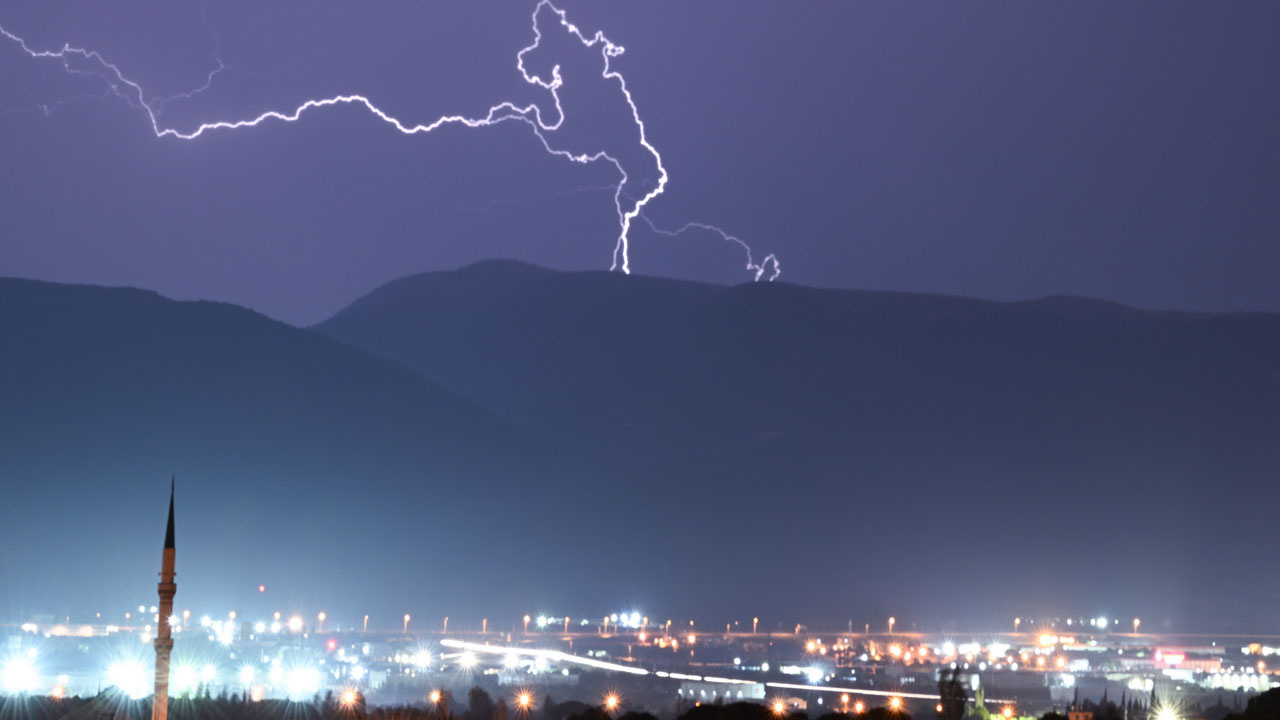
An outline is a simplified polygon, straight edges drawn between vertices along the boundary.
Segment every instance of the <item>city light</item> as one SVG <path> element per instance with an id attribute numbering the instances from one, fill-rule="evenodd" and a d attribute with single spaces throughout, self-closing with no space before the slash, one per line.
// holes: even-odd
<path id="1" fill-rule="evenodd" d="M 289 671 L 286 680 L 286 691 L 290 700 L 299 701 L 308 699 L 320 691 L 321 680 L 319 671 L 310 667 L 298 667 Z"/>
<path id="2" fill-rule="evenodd" d="M 12 694 L 27 693 L 35 690 L 39 683 L 38 673 L 31 659 L 25 655 L 15 655 L 6 661 L 0 671 L 0 684 L 6 692 Z"/>
<path id="3" fill-rule="evenodd" d="M 351 707 L 356 704 L 357 694 L 354 690 L 348 689 L 341 694 L 341 701 L 344 706 Z"/>
<path id="4" fill-rule="evenodd" d="M 607 710 L 611 712 L 617 709 L 619 705 L 619 697 L 615 694 L 610 694 L 606 696 L 604 703 Z"/>
<path id="5" fill-rule="evenodd" d="M 150 684 L 152 677 L 142 663 L 136 660 L 122 660 L 114 663 L 107 668 L 106 677 L 107 684 L 115 687 L 132 699 L 140 699 L 150 694 Z"/>
<path id="6" fill-rule="evenodd" d="M 1166 706 L 1159 709 L 1156 714 L 1157 720 L 1178 720 L 1177 713 L 1170 707 Z"/>
<path id="7" fill-rule="evenodd" d="M 533 702 L 533 698 L 531 693 L 527 691 L 521 691 L 517 697 L 517 706 L 522 711 L 526 711 L 530 709 Z"/>
<path id="8" fill-rule="evenodd" d="M 786 712 L 786 707 L 783 701 L 779 700 L 775 700 L 773 703 L 772 708 L 773 713 L 777 716 L 783 716 Z"/>
<path id="9" fill-rule="evenodd" d="M 864 712 L 865 708 L 865 703 L 861 700 L 856 700 L 853 706 L 854 714 L 860 714 Z"/>
<path id="10" fill-rule="evenodd" d="M 246 685 L 252 685 L 256 676 L 256 671 L 254 667 L 250 665 L 245 665 L 240 668 L 238 675 L 241 684 Z"/>
<path id="11" fill-rule="evenodd" d="M 196 687 L 198 680 L 198 671 L 194 666 L 184 663 L 174 667 L 171 677 L 171 687 L 174 693 L 181 695 L 186 694 Z"/>
<path id="12" fill-rule="evenodd" d="M 464 668 L 470 669 L 476 665 L 477 661 L 476 655 L 470 651 L 464 651 L 459 657 L 459 664 Z"/>
<path id="13" fill-rule="evenodd" d="M 894 696 L 890 700 L 890 708 L 895 711 L 900 711 L 902 707 L 903 703 L 902 698 Z"/>
<path id="14" fill-rule="evenodd" d="M 1007 705 L 1002 708 L 1001 714 L 1007 719 L 1013 717 L 1014 711 L 1012 707 Z"/>
<path id="15" fill-rule="evenodd" d="M 297 633 L 302 631 L 303 627 L 303 620 L 300 616 L 294 615 L 289 618 L 288 623 L 288 628 L 290 632 Z"/>
<path id="16" fill-rule="evenodd" d="M 438 704 L 442 697 L 440 690 L 432 690 L 429 695 L 429 699 L 432 704 Z"/>

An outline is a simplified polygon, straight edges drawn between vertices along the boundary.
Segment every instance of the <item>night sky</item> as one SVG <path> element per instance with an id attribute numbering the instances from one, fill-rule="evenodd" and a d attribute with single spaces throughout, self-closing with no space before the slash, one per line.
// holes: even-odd
<path id="1" fill-rule="evenodd" d="M 570 19 L 587 32 L 601 29 L 627 52 L 616 59 L 671 177 L 666 193 L 650 204 L 646 216 L 667 229 L 692 221 L 713 223 L 780 259 L 786 281 L 820 286 L 913 290 L 1005 299 L 1072 293 L 1158 308 L 1280 310 L 1279 267 L 1280 99 L 1274 83 L 1280 8 L 1269 2 L 981 4 L 921 3 L 564 3 Z M 527 127 L 517 124 L 405 137 L 354 106 L 313 111 L 299 123 L 211 133 L 194 142 L 153 138 L 144 113 L 105 93 L 100 78 L 67 75 L 58 61 L 30 59 L 9 41 L 0 43 L 3 232 L 0 236 L 0 271 L 9 276 L 145 287 L 173 297 L 229 300 L 293 323 L 316 323 L 375 286 L 412 272 L 455 268 L 486 257 L 510 257 L 561 269 L 607 269 L 616 233 L 609 167 L 585 167 L 545 155 Z M 210 3 L 203 23 L 200 3 L 48 3 L 7 2 L 0 24 L 38 50 L 73 45 L 97 50 L 158 99 L 199 88 L 217 66 L 215 46 L 227 66 L 200 95 L 158 103 L 161 122 L 187 131 L 203 120 L 244 118 L 320 96 L 359 92 L 408 123 L 452 113 L 478 114 L 503 99 L 547 105 L 548 94 L 520 80 L 514 54 L 531 41 L 531 3 L 401 3 L 378 6 L 277 2 Z M 599 55 L 549 42 L 565 73 L 565 146 L 639 151 L 616 86 L 599 80 Z M 704 231 L 666 239 L 639 225 L 632 233 L 634 271 L 736 284 L 750 280 L 739 249 Z"/>

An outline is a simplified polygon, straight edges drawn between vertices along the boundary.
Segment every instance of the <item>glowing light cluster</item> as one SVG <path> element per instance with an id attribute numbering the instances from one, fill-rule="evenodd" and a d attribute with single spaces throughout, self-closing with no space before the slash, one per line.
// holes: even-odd
<path id="1" fill-rule="evenodd" d="M 108 667 L 106 673 L 107 684 L 115 687 L 132 699 L 140 699 L 149 695 L 151 691 L 150 684 L 152 676 L 142 662 L 132 659 L 116 661 Z"/>
<path id="2" fill-rule="evenodd" d="M 39 676 L 32 658 L 25 654 L 19 654 L 11 657 L 5 661 L 0 669 L 0 685 L 6 693 L 17 694 L 30 692 L 36 689 L 39 683 Z"/>
<path id="3" fill-rule="evenodd" d="M 547 153 L 582 165 L 604 162 L 613 166 L 620 178 L 612 191 L 619 227 L 610 269 L 630 274 L 630 231 L 636 218 L 644 220 L 655 233 L 674 237 L 696 229 L 717 234 L 723 241 L 736 244 L 746 253 L 746 267 L 757 281 L 777 279 L 781 267 L 772 253 L 757 264 L 747 243 L 711 224 L 692 221 L 674 230 L 663 230 L 642 214 L 647 205 L 665 191 L 669 176 L 658 150 L 650 143 L 636 103 L 623 76 L 612 67 L 612 59 L 624 53 L 624 48 L 608 39 L 601 30 L 589 35 L 568 20 L 565 12 L 547 0 L 540 0 L 532 13 L 533 42 L 517 53 L 516 67 L 525 82 L 547 91 L 555 105 L 555 119 L 547 122 L 536 104 L 521 106 L 507 100 L 494 105 L 482 116 L 445 115 L 426 123 L 408 123 L 384 111 L 365 95 L 355 93 L 308 99 L 290 110 L 269 110 L 250 118 L 204 122 L 186 131 L 161 124 L 160 115 L 164 105 L 206 91 L 225 67 L 216 49 L 217 68 L 208 74 L 203 85 L 191 91 L 163 98 L 149 98 L 140 84 L 126 77 L 118 66 L 106 60 L 98 51 L 66 45 L 50 51 L 31 48 L 24 39 L 0 25 L 0 33 L 34 59 L 58 60 L 69 73 L 98 75 L 105 81 L 108 91 L 144 113 L 155 137 L 194 141 L 209 131 L 250 129 L 268 121 L 294 123 L 312 109 L 349 105 L 360 107 L 404 135 L 426 134 L 449 124 L 479 129 L 510 121 L 526 123 Z M 526 68 L 525 56 L 540 46 L 544 32 L 539 17 L 549 17 L 587 49 L 598 51 L 603 62 L 601 77 L 616 84 L 630 111 L 640 146 L 651 156 L 658 172 L 656 180 L 647 192 L 628 192 L 630 177 L 619 159 L 604 149 L 578 153 L 554 146 L 549 138 L 560 129 L 566 117 L 559 97 L 563 82 L 559 65 L 552 66 L 549 79 Z"/>

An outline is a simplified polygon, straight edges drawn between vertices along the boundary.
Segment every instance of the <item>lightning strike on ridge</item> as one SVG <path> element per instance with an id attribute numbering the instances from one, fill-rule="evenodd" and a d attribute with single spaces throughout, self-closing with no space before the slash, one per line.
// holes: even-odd
<path id="1" fill-rule="evenodd" d="M 214 32 L 216 67 L 208 73 L 203 85 L 188 92 L 148 100 L 143 88 L 96 51 L 65 44 L 58 50 L 35 50 L 24 39 L 0 25 L 0 33 L 34 59 L 60 60 L 67 73 L 101 77 L 112 93 L 145 114 L 155 137 L 193 141 L 209 131 L 249 129 L 269 120 L 292 123 L 312 109 L 343 105 L 357 105 L 404 135 L 426 134 L 448 124 L 473 128 L 486 127 L 514 120 L 528 125 L 547 153 L 582 165 L 603 161 L 617 169 L 621 180 L 612 188 L 619 229 L 610 268 L 630 275 L 630 232 L 634 219 L 641 218 L 657 233 L 673 237 L 695 228 L 715 233 L 724 240 L 739 245 L 747 254 L 746 268 L 753 273 L 754 280 L 775 280 L 780 274 L 780 265 L 772 253 L 756 264 L 746 242 L 708 223 L 691 222 L 673 231 L 661 229 L 642 213 L 647 204 L 663 193 L 670 178 L 657 149 L 649 141 L 637 106 L 623 76 L 611 67 L 611 60 L 625 51 L 599 31 L 589 37 L 567 19 L 566 13 L 548 0 L 540 0 L 532 14 L 533 43 L 518 51 L 516 66 L 525 82 L 547 90 L 554 102 L 556 118 L 548 123 L 535 103 L 521 107 L 507 100 L 492 106 L 484 116 L 445 115 L 427 123 L 408 124 L 381 109 L 362 94 L 343 94 L 307 100 L 289 111 L 269 110 L 249 119 L 208 121 L 186 131 L 162 125 L 159 119 L 164 107 L 174 101 L 188 99 L 209 89 L 218 75 L 228 68 L 221 56 L 221 43 Z M 659 175 L 653 188 L 636 199 L 623 191 L 630 179 L 621 162 L 604 150 L 578 153 L 554 147 L 547 136 L 557 131 L 566 119 L 559 92 L 563 84 L 559 63 L 552 67 L 549 80 L 525 68 L 525 56 L 539 47 L 544 33 L 537 18 L 544 8 L 555 14 L 561 26 L 587 49 L 598 49 L 604 64 L 601 77 L 617 83 L 639 134 L 639 143 L 653 158 Z M 91 69 L 75 67 L 81 61 L 90 65 Z"/>

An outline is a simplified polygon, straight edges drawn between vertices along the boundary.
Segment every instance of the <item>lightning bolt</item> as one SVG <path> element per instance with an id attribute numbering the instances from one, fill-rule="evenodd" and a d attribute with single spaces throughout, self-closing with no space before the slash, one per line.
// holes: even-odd
<path id="1" fill-rule="evenodd" d="M 206 27 L 214 34 L 216 67 L 208 73 L 204 84 L 190 91 L 167 97 L 148 99 L 141 85 L 125 76 L 119 67 L 105 59 L 98 51 L 64 44 L 59 50 L 32 49 L 25 40 L 0 24 L 0 34 L 35 59 L 59 60 L 68 73 L 101 77 L 111 93 L 144 113 L 155 137 L 192 141 L 208 132 L 251 128 L 272 120 L 292 124 L 311 110 L 342 105 L 357 105 L 404 135 L 428 134 L 448 124 L 479 128 L 512 121 L 526 123 L 547 153 L 579 164 L 610 163 L 619 173 L 619 183 L 612 188 L 619 229 L 610 269 L 630 274 L 630 232 L 634 221 L 639 217 L 655 232 L 673 237 L 695 229 L 716 233 L 724 240 L 738 245 L 747 253 L 747 267 L 756 281 L 777 279 L 781 267 L 772 253 L 755 264 L 748 243 L 709 223 L 691 222 L 675 230 L 662 230 L 642 213 L 649 203 L 664 193 L 670 177 L 656 148 L 650 143 L 636 103 L 622 74 L 612 68 L 612 59 L 622 54 L 625 48 L 609 40 L 600 30 L 589 36 L 568 20 L 565 12 L 548 0 L 540 0 L 531 15 L 533 42 L 518 52 L 516 66 L 525 82 L 546 90 L 554 101 L 555 117 L 548 123 L 535 103 L 523 106 L 507 101 L 491 106 L 483 116 L 446 115 L 425 123 L 406 123 L 379 108 L 372 100 L 362 94 L 343 94 L 307 100 L 290 110 L 269 110 L 251 118 L 205 122 L 186 130 L 164 125 L 159 119 L 164 107 L 175 100 L 188 99 L 209 89 L 218 75 L 228 68 L 221 58 L 221 42 L 205 20 Z M 602 77 L 616 84 L 629 109 L 642 147 L 652 156 L 659 174 L 654 188 L 636 198 L 623 191 L 630 178 L 620 160 L 604 150 L 576 152 L 554 146 L 549 138 L 566 120 L 559 93 L 563 83 L 559 64 L 553 66 L 548 79 L 527 70 L 524 56 L 540 47 L 544 35 L 538 15 L 545 9 L 554 14 L 560 25 L 586 48 L 597 50 L 603 62 Z"/>

